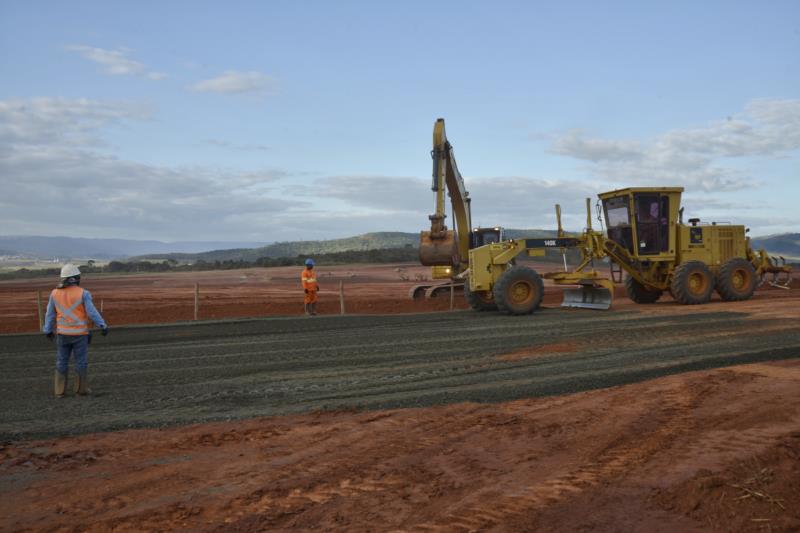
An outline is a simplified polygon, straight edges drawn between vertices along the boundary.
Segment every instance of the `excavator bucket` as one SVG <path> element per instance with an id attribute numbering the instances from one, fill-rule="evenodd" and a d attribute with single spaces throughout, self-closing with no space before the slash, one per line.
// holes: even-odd
<path id="1" fill-rule="evenodd" d="M 563 292 L 563 300 L 561 306 L 566 307 L 591 309 L 600 310 L 606 310 L 611 307 L 612 299 L 612 293 L 608 288 L 589 285 L 582 285 L 577 288 L 566 288 Z"/>
<path id="2" fill-rule="evenodd" d="M 443 231 L 439 236 L 435 236 L 429 231 L 422 231 L 420 237 L 419 256 L 421 264 L 427 266 L 445 266 L 458 265 L 460 261 L 457 236 L 455 231 Z"/>

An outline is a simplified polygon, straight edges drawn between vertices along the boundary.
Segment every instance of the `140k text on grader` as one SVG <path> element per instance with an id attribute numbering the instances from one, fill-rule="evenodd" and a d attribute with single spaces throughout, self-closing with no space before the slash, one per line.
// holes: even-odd
<path id="1" fill-rule="evenodd" d="M 531 313 L 539 307 L 544 293 L 542 278 L 534 269 L 514 263 L 519 255 L 544 256 L 546 249 L 578 249 L 582 259 L 578 266 L 570 271 L 544 273 L 543 277 L 559 285 L 570 286 L 564 293 L 564 306 L 606 310 L 610 307 L 615 283 L 624 283 L 629 298 L 636 303 L 644 304 L 656 302 L 666 290 L 681 304 L 701 304 L 709 301 L 715 289 L 725 301 L 749 300 L 758 285 L 767 282 L 772 286 L 788 289 L 792 271 L 783 258 L 772 258 L 763 250 L 753 251 L 745 226 L 724 224 L 702 224 L 696 217 L 684 223 L 680 187 L 618 189 L 598 195 L 597 216 L 603 229 L 596 231 L 592 228 L 591 202 L 587 198 L 587 226 L 578 237 L 566 236 L 561 226 L 560 207 L 556 206 L 558 237 L 549 239 L 519 239 L 494 242 L 469 249 L 467 262 L 453 253 L 451 246 L 437 246 L 435 232 L 423 232 L 420 247 L 421 263 L 428 265 L 451 265 L 453 271 L 466 280 L 464 291 L 471 306 L 478 311 L 496 310 L 515 315 Z M 596 271 L 593 262 L 606 260 L 610 263 L 610 275 Z M 450 243 L 457 239 L 452 230 L 445 234 Z"/>

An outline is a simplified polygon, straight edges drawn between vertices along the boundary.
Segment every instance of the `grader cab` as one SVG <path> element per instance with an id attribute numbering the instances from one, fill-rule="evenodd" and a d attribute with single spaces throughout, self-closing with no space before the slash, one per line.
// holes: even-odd
<path id="1" fill-rule="evenodd" d="M 774 275 L 773 285 L 787 288 L 791 278 L 790 270 L 785 264 L 769 259 L 764 252 L 754 252 L 750 246 L 744 225 L 718 224 L 701 224 L 698 218 L 691 218 L 688 225 L 683 223 L 680 202 L 683 188 L 630 188 L 599 194 L 607 232 L 604 248 L 612 263 L 612 281 L 622 282 L 622 271 L 627 274 L 624 282 L 628 296 L 636 303 L 651 303 L 656 301 L 664 291 L 669 291 L 675 300 L 683 304 L 698 304 L 708 302 L 715 289 L 724 300 L 744 300 L 750 298 L 761 280 L 769 273 Z"/>
<path id="2" fill-rule="evenodd" d="M 510 314 L 528 314 L 540 306 L 543 290 L 542 277 L 565 287 L 563 306 L 608 310 L 611 304 L 615 283 L 624 283 L 628 297 L 635 302 L 643 304 L 656 302 L 666 290 L 681 304 L 701 304 L 709 301 L 715 289 L 724 300 L 745 300 L 750 298 L 758 285 L 772 275 L 771 285 L 787 289 L 791 280 L 791 268 L 761 251 L 752 251 L 745 226 L 715 223 L 701 224 L 699 219 L 690 219 L 688 225 L 683 223 L 680 202 L 683 187 L 661 187 L 657 188 L 626 188 L 600 194 L 598 207 L 602 206 L 599 218 L 605 229 L 597 232 L 592 227 L 591 204 L 587 198 L 587 226 L 579 237 L 565 237 L 561 229 L 560 207 L 556 206 L 559 228 L 558 238 L 510 240 L 470 250 L 468 299 L 475 310 L 499 309 Z M 546 273 L 542 276 L 527 266 L 513 264 L 518 255 L 543 256 L 547 248 L 556 249 L 578 248 L 583 259 L 575 269 Z M 599 272 L 594 263 L 606 261 L 610 264 L 610 275 Z"/>

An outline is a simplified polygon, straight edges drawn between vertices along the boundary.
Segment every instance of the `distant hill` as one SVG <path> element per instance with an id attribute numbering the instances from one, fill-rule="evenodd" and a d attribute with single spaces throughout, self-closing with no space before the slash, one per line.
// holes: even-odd
<path id="1" fill-rule="evenodd" d="M 137 259 L 163 260 L 172 259 L 182 262 L 248 261 L 253 262 L 260 258 L 296 257 L 300 255 L 314 255 L 344 252 L 411 247 L 416 248 L 419 244 L 419 233 L 391 232 L 375 232 L 352 237 L 328 240 L 280 242 L 257 248 L 216 250 L 202 253 L 182 253 L 148 254 Z M 505 230 L 506 238 L 535 237 L 552 237 L 557 233 L 553 230 L 532 230 L 510 229 Z"/>
<path id="2" fill-rule="evenodd" d="M 763 248 L 768 251 L 771 255 L 781 255 L 787 258 L 800 259 L 800 233 L 788 233 L 755 238 L 751 240 L 752 245 L 754 249 L 758 249 Z"/>
<path id="3" fill-rule="evenodd" d="M 415 233 L 391 232 L 376 232 L 353 237 L 329 240 L 278 242 L 266 246 L 250 248 L 222 249 L 199 253 L 171 253 L 142 255 L 139 259 L 161 260 L 172 259 L 182 262 L 190 262 L 203 261 L 209 262 L 222 261 L 244 261 L 253 262 L 262 257 L 275 258 L 354 251 L 411 247 L 416 247 L 419 241 L 419 234 Z"/>
<path id="4" fill-rule="evenodd" d="M 118 239 L 104 239 L 37 236 L 0 236 L 0 255 L 17 255 L 33 258 L 46 259 L 59 258 L 63 260 L 75 259 L 116 259 L 154 253 L 188 252 L 193 253 L 226 248 L 252 248 L 265 244 L 256 242 L 194 242 L 190 241 L 170 242 Z"/>
<path id="5" fill-rule="evenodd" d="M 282 242 L 267 245 L 250 242 L 188 241 L 174 242 L 34 236 L 0 236 L 0 256 L 21 256 L 44 259 L 58 258 L 63 261 L 71 259 L 94 259 L 105 260 L 130 258 L 159 260 L 174 259 L 183 262 L 246 261 L 253 262 L 261 257 L 273 258 L 367 250 L 404 248 L 408 246 L 416 248 L 419 242 L 419 233 L 391 232 L 375 232 L 347 238 L 328 240 Z M 753 248 L 765 248 L 771 255 L 779 255 L 796 260 L 800 257 L 800 232 L 752 238 Z M 506 238 L 516 239 L 526 237 L 552 237 L 556 235 L 555 230 L 530 229 L 505 229 Z"/>

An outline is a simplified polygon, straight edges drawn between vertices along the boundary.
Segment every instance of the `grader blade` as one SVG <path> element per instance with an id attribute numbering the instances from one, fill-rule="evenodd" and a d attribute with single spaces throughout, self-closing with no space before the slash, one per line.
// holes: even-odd
<path id="1" fill-rule="evenodd" d="M 562 307 L 581 308 L 599 310 L 606 310 L 610 308 L 612 301 L 612 294 L 610 290 L 604 287 L 594 287 L 590 285 L 583 285 L 577 288 L 566 288 L 563 292 L 563 296 Z"/>

